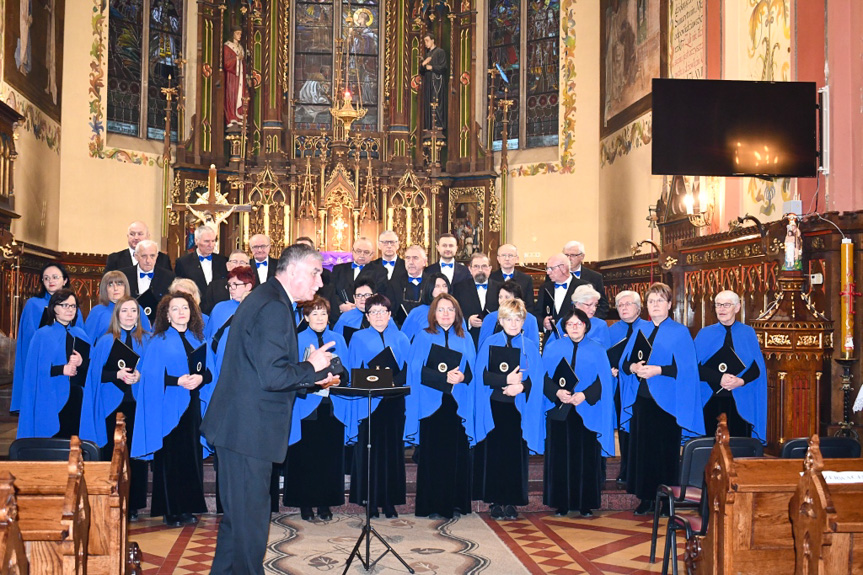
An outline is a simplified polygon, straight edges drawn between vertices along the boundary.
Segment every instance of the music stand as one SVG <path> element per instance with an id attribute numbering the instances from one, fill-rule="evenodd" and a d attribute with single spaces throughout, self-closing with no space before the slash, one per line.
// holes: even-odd
<path id="1" fill-rule="evenodd" d="M 371 434 L 372 412 L 372 398 L 377 397 L 381 398 L 402 396 L 410 394 L 410 387 L 396 387 L 373 389 L 365 389 L 333 386 L 329 388 L 330 393 L 350 397 L 366 397 L 368 402 L 367 465 L 366 495 L 365 502 L 366 513 L 365 522 L 360 535 L 346 563 L 343 575 L 347 574 L 354 557 L 358 558 L 367 572 L 390 551 L 411 574 L 416 573 L 396 551 L 371 525 L 370 498 L 371 480 Z M 372 562 L 370 555 L 370 545 L 372 534 L 386 547 L 384 552 Z M 365 559 L 360 551 L 360 546 L 365 538 Z"/>

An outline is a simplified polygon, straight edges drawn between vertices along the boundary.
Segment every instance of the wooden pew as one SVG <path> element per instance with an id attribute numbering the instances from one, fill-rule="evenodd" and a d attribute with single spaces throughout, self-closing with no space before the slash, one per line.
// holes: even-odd
<path id="1" fill-rule="evenodd" d="M 790 512 L 795 544 L 796 565 L 794 570 L 797 575 L 811 574 L 816 575 L 863 574 L 863 483 L 839 484 L 827 484 L 821 471 L 826 468 L 820 452 L 818 436 L 810 438 L 808 453 L 804 461 L 804 472 L 800 479 L 795 493 L 790 502 Z"/>
<path id="2" fill-rule="evenodd" d="M 12 574 L 25 575 L 29 574 L 29 564 L 26 554 L 25 546 L 18 523 L 18 509 L 13 484 L 14 478 L 9 472 L 0 472 L 0 575 L 8 575 Z"/>
<path id="3" fill-rule="evenodd" d="M 688 572 L 702 574 L 728 574 L 787 575 L 794 572 L 794 543 L 789 512 L 789 502 L 797 487 L 802 467 L 801 460 L 766 458 L 743 458 L 735 460 L 730 452 L 728 428 L 722 415 L 712 453 L 705 472 L 709 499 L 709 517 L 707 533 L 704 537 L 694 537 L 686 543 L 685 560 Z M 826 467 L 836 471 L 863 470 L 863 459 L 832 459 L 825 462 Z"/>

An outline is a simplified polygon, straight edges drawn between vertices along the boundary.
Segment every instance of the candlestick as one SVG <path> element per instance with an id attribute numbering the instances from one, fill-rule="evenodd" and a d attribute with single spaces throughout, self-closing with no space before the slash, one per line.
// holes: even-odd
<path id="1" fill-rule="evenodd" d="M 855 283 L 854 278 L 854 266 L 853 261 L 854 249 L 852 240 L 844 237 L 841 244 L 841 283 L 842 287 L 841 296 L 841 348 L 843 357 L 851 357 L 854 352 L 854 321 L 853 300 Z"/>

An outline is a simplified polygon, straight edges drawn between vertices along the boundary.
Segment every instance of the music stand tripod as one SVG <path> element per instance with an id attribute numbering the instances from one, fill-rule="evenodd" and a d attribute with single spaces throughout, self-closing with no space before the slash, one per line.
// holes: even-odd
<path id="1" fill-rule="evenodd" d="M 346 575 L 355 556 L 359 559 L 365 570 L 368 571 L 382 559 L 387 553 L 391 553 L 411 574 L 416 573 L 396 551 L 371 525 L 370 497 L 371 487 L 371 468 L 372 464 L 371 451 L 372 397 L 388 398 L 410 394 L 410 387 L 397 387 L 373 389 L 350 388 L 330 387 L 330 393 L 353 397 L 366 397 L 368 402 L 368 420 L 365 507 L 366 511 L 365 521 L 360 535 L 346 563 L 343 575 Z M 386 548 L 384 552 L 373 561 L 371 560 L 370 547 L 372 536 L 376 537 Z M 360 550 L 362 544 L 365 539 L 365 558 Z"/>

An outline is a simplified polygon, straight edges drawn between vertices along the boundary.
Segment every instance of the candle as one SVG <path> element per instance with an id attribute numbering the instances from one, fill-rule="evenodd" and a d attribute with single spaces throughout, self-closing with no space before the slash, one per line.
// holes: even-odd
<path id="1" fill-rule="evenodd" d="M 843 238 L 841 245 L 841 283 L 842 287 L 841 296 L 841 343 L 843 356 L 850 357 L 854 353 L 853 328 L 853 299 L 854 291 L 853 244 L 851 239 Z"/>

